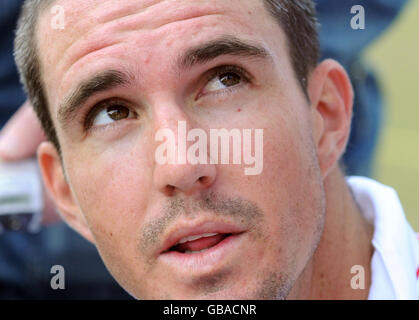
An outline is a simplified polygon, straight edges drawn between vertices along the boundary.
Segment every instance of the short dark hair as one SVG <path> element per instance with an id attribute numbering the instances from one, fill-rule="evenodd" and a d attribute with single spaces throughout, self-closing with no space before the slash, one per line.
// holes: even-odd
<path id="1" fill-rule="evenodd" d="M 272 15 L 282 28 L 286 34 L 289 53 L 292 65 L 297 79 L 302 89 L 307 97 L 307 79 L 309 74 L 317 65 L 320 55 L 320 48 L 318 36 L 318 26 L 317 15 L 313 0 L 263 0 L 265 5 Z"/>
<path id="2" fill-rule="evenodd" d="M 39 49 L 36 40 L 37 21 L 40 13 L 51 5 L 56 0 L 26 0 L 22 8 L 16 32 L 14 54 L 16 63 L 20 74 L 21 80 L 48 139 L 54 144 L 60 154 L 60 146 L 57 135 L 48 106 L 47 98 L 41 76 L 40 70 Z M 289 54 L 295 75 L 303 91 L 307 95 L 307 78 L 312 69 L 316 66 L 319 58 L 319 49 L 316 13 L 314 4 L 312 0 L 262 0 L 267 9 L 283 29 L 287 38 Z"/>

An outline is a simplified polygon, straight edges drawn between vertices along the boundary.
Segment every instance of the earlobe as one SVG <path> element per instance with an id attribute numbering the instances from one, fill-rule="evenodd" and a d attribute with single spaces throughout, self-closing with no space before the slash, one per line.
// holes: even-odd
<path id="1" fill-rule="evenodd" d="M 67 224 L 78 232 L 88 240 L 93 243 L 95 243 L 94 238 L 71 190 L 69 183 L 66 179 L 59 154 L 54 145 L 50 141 L 43 142 L 38 148 L 37 156 L 45 186 L 57 205 L 58 211 Z"/>
<path id="2" fill-rule="evenodd" d="M 346 147 L 350 132 L 351 119 L 352 115 L 353 91 L 349 77 L 341 65 L 335 61 L 328 59 L 319 64 L 310 77 L 308 90 L 311 103 L 315 141 L 316 145 L 320 168 L 322 173 L 324 179 L 336 165 L 343 154 Z"/>

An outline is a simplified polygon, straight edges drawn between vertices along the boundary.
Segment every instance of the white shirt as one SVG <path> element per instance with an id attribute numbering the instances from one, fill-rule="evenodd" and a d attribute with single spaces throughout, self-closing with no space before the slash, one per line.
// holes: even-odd
<path id="1" fill-rule="evenodd" d="M 372 243 L 375 250 L 372 257 L 371 264 L 372 280 L 368 299 L 372 300 L 379 299 L 419 299 L 419 239 L 407 221 L 397 194 L 395 190 L 370 179 L 362 177 L 348 177 L 346 180 L 354 195 L 355 199 L 367 220 L 374 225 L 374 231 Z"/>

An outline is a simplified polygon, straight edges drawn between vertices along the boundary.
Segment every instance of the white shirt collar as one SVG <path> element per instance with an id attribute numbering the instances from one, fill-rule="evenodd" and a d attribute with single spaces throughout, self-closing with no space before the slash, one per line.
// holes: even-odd
<path id="1" fill-rule="evenodd" d="M 407 221 L 397 194 L 394 189 L 381 184 L 371 179 L 362 177 L 348 177 L 346 180 L 354 195 L 356 201 L 360 207 L 366 219 L 374 225 L 374 231 L 372 243 L 375 250 L 371 262 L 372 280 L 368 299 L 419 299 L 419 282 L 416 275 L 419 265 L 419 243 L 413 230 Z"/>

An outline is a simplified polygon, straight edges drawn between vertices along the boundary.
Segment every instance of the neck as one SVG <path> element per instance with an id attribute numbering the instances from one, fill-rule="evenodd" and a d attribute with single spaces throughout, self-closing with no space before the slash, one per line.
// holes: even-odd
<path id="1" fill-rule="evenodd" d="M 373 249 L 371 242 L 373 234 L 373 226 L 366 221 L 352 196 L 350 191 L 340 170 L 336 167 L 324 181 L 326 200 L 326 214 L 323 234 L 316 251 L 297 281 L 289 296 L 289 299 L 367 299 L 371 280 L 371 270 L 370 266 Z M 356 273 L 350 273 L 354 265 L 363 266 L 365 283 L 364 289 L 354 288 L 350 283 L 360 284 L 362 275 L 357 269 Z"/>

